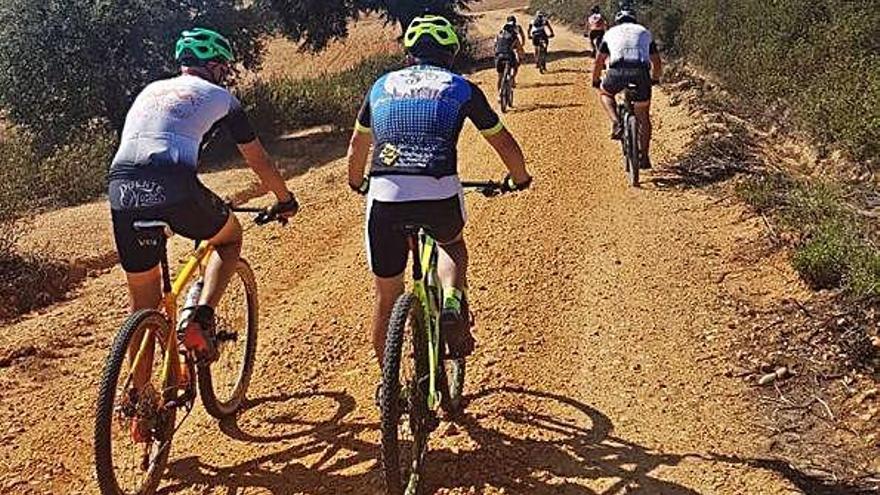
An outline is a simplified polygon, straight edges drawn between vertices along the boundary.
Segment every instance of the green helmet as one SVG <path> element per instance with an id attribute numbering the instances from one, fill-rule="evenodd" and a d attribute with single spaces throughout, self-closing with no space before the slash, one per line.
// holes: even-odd
<path id="1" fill-rule="evenodd" d="M 404 46 L 408 49 L 415 47 L 419 40 L 425 36 L 429 36 L 439 45 L 445 49 L 450 49 L 456 54 L 460 48 L 460 43 L 458 35 L 452 23 L 444 17 L 435 15 L 425 15 L 416 18 L 411 22 L 404 36 Z"/>
<path id="2" fill-rule="evenodd" d="M 205 62 L 215 60 L 220 60 L 226 62 L 230 62 L 234 59 L 231 45 L 227 39 L 217 32 L 209 29 L 201 28 L 194 28 L 190 30 L 183 31 L 176 44 L 175 55 L 175 59 L 179 62 L 189 59 L 190 60 L 194 59 L 201 62 Z"/>

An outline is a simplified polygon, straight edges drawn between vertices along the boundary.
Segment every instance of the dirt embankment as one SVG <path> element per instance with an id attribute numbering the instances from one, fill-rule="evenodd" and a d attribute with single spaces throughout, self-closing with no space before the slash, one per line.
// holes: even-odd
<path id="1" fill-rule="evenodd" d="M 698 192 L 668 188 L 663 168 L 647 176 L 641 190 L 626 187 L 617 145 L 607 139 L 609 126 L 589 85 L 583 38 L 559 28 L 547 75 L 524 66 L 517 92 L 517 107 L 503 119 L 522 144 L 536 179 L 532 191 L 503 198 L 468 197 L 471 288 L 479 345 L 469 364 L 467 413 L 456 423 L 444 423 L 432 439 L 427 482 L 435 493 L 508 493 L 783 494 L 812 492 L 796 474 L 767 459 L 768 451 L 744 382 L 728 372 L 740 321 L 739 300 L 771 300 L 802 288 L 787 265 L 776 259 L 743 260 L 738 248 L 765 236 L 764 224 L 739 205 Z M 198 408 L 177 436 L 162 493 L 379 493 L 377 414 L 372 400 L 377 372 L 368 341 L 371 283 L 362 247 L 363 203 L 345 187 L 345 164 L 331 155 L 309 160 L 314 167 L 288 181 L 305 206 L 293 226 L 249 230 L 244 254 L 256 269 L 261 296 L 260 342 L 249 407 L 233 420 L 219 425 Z M 35 348 L 0 367 L 0 493 L 94 493 L 91 447 L 93 402 L 102 360 L 126 309 L 121 271 L 116 268 L 87 281 L 75 298 L 0 331 L 0 349 Z M 674 106 L 661 91 L 655 102 L 656 136 L 654 163 L 672 163 L 680 153 L 694 123 L 685 106 Z M 471 126 L 464 131 L 460 153 L 464 177 L 496 178 L 503 166 Z M 507 11 L 488 12 L 477 22 L 488 32 L 500 25 Z M 496 75 L 489 69 L 472 77 L 491 96 Z"/>

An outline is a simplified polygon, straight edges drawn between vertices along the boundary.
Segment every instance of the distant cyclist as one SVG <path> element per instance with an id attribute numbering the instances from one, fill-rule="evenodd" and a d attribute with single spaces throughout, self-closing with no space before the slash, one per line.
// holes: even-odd
<path id="1" fill-rule="evenodd" d="M 595 5 L 591 10 L 591 14 L 588 18 L 587 22 L 588 26 L 588 31 L 587 35 L 590 40 L 594 57 L 598 55 L 598 51 L 601 46 L 604 35 L 608 28 L 607 22 L 601 10 L 601 6 Z"/>
<path id="2" fill-rule="evenodd" d="M 542 46 L 547 53 L 549 45 L 549 39 L 555 36 L 555 34 L 547 16 L 543 11 L 539 10 L 536 13 L 536 17 L 529 23 L 528 36 L 532 41 L 534 46 Z"/>
<path id="3" fill-rule="evenodd" d="M 405 224 L 423 225 L 440 245 L 439 274 L 444 294 L 441 323 L 451 357 L 466 356 L 473 351 L 474 341 L 470 331 L 469 312 L 465 291 L 468 256 L 463 236 L 465 217 L 461 184 L 459 178 L 457 145 L 465 120 L 470 120 L 499 155 L 509 172 L 503 183 L 512 190 L 526 189 L 531 182 L 520 146 L 504 126 L 479 87 L 450 70 L 461 45 L 451 22 L 440 16 L 426 15 L 413 20 L 406 31 L 403 41 L 413 65 L 381 77 L 372 87 L 357 118 L 348 153 L 348 178 L 351 189 L 367 195 L 366 242 L 368 260 L 375 279 L 376 303 L 372 329 L 374 351 L 381 367 L 387 326 L 394 302 L 404 291 L 403 277 L 408 257 L 407 241 L 401 226 Z M 368 180 L 363 176 L 372 147 Z"/>
<path id="4" fill-rule="evenodd" d="M 513 24 L 515 27 L 522 46 L 526 46 L 525 45 L 527 38 L 524 30 L 517 20 L 516 16 L 512 15 L 507 17 L 507 23 Z"/>
<path id="5" fill-rule="evenodd" d="M 516 79 L 520 62 L 525 58 L 525 52 L 523 46 L 517 33 L 517 24 L 508 21 L 496 37 L 495 44 L 495 64 L 498 75 L 497 84 L 499 91 L 503 82 L 505 66 L 510 65 L 512 73 L 512 87 L 516 87 Z"/>
<path id="6" fill-rule="evenodd" d="M 614 96 L 625 89 L 630 84 L 636 84 L 634 105 L 635 113 L 639 123 L 642 155 L 641 160 L 641 168 L 651 168 L 649 153 L 652 130 L 650 115 L 650 106 L 652 95 L 652 85 L 658 83 L 662 75 L 662 63 L 651 32 L 637 23 L 635 12 L 628 10 L 621 10 L 615 17 L 616 25 L 606 32 L 593 68 L 593 86 L 599 90 L 602 103 L 612 123 L 612 139 L 621 139 L 622 127 L 616 112 Z M 607 65 L 607 72 L 604 79 L 600 80 L 601 72 Z"/>
<path id="7" fill-rule="evenodd" d="M 160 284 L 160 245 L 141 240 L 133 228 L 134 221 L 159 220 L 168 223 L 174 232 L 192 239 L 210 241 L 216 249 L 207 266 L 201 298 L 185 324 L 184 345 L 201 359 L 211 362 L 217 355 L 214 339 L 214 310 L 236 269 L 242 244 L 242 228 L 222 200 L 199 181 L 197 175 L 201 146 L 215 127 L 223 128 L 234 140 L 247 163 L 278 201 L 272 208 L 285 217 L 293 216 L 298 208 L 296 200 L 277 171 L 251 126 L 239 102 L 223 85 L 230 72 L 233 54 L 229 41 L 219 33 L 206 29 L 197 28 L 183 32 L 176 45 L 175 57 L 181 68 L 181 75 L 149 84 L 137 97 L 127 115 L 118 151 L 113 159 L 109 175 L 109 195 L 116 246 L 122 266 L 126 273 L 132 310 L 158 308 L 162 292 Z"/>

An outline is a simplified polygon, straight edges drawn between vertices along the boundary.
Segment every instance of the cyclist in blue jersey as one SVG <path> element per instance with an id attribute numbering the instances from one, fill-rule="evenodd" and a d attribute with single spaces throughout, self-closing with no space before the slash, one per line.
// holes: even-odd
<path id="1" fill-rule="evenodd" d="M 400 226 L 405 223 L 424 225 L 440 246 L 439 273 L 444 291 L 444 306 L 441 313 L 441 322 L 451 357 L 462 357 L 472 353 L 474 345 L 465 290 L 468 255 L 462 232 L 465 222 L 461 184 L 458 175 L 457 145 L 465 120 L 469 119 L 498 153 L 509 172 L 503 181 L 510 190 L 526 190 L 532 180 L 527 171 L 522 150 L 491 107 L 483 91 L 451 69 L 460 45 L 455 29 L 446 18 L 427 14 L 412 21 L 403 38 L 412 64 L 404 69 L 386 74 L 373 85 L 357 118 L 348 153 L 348 180 L 352 189 L 367 196 L 366 245 L 370 266 L 375 277 L 376 301 L 372 330 L 374 350 L 381 367 L 387 325 L 394 302 L 404 290 L 403 276 L 408 254 L 406 239 Z M 372 144 L 373 151 L 368 177 L 364 174 Z"/>

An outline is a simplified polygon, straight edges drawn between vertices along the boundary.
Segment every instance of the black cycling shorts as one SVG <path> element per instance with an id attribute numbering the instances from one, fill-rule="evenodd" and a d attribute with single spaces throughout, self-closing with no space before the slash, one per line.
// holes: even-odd
<path id="1" fill-rule="evenodd" d="M 652 98 L 652 83 L 650 75 L 650 70 L 647 68 L 610 68 L 606 73 L 601 85 L 601 90 L 606 94 L 613 96 L 627 88 L 631 83 L 636 85 L 634 102 L 649 102 Z"/>
<path id="2" fill-rule="evenodd" d="M 500 54 L 496 54 L 495 59 L 495 66 L 498 73 L 503 73 L 506 64 L 510 64 L 511 68 L 515 69 L 519 67 L 519 62 L 517 57 L 514 53 L 506 54 L 502 53 Z"/>
<path id="3" fill-rule="evenodd" d="M 407 241 L 403 228 L 408 225 L 424 227 L 427 233 L 441 244 L 451 242 L 459 236 L 463 229 L 465 222 L 461 198 L 457 195 L 447 199 L 438 200 L 403 202 L 383 202 L 372 200 L 368 203 L 366 232 L 367 236 L 366 240 L 369 263 L 374 274 L 378 277 L 389 278 L 401 275 L 405 270 L 409 253 Z"/>
<path id="4" fill-rule="evenodd" d="M 596 39 L 603 37 L 606 31 L 604 30 L 591 30 L 588 35 L 591 42 L 595 42 Z"/>
<path id="5" fill-rule="evenodd" d="M 533 46 L 537 47 L 537 46 L 541 45 L 545 47 L 549 46 L 549 36 L 545 33 L 538 33 L 532 35 L 532 40 Z"/>
<path id="6" fill-rule="evenodd" d="M 174 232 L 192 240 L 207 240 L 217 235 L 227 223 L 230 213 L 224 201 L 201 183 L 193 170 L 171 172 L 142 174 L 141 178 L 112 178 L 109 186 L 112 220 L 117 251 L 124 270 L 132 274 L 147 271 L 160 264 L 161 246 L 154 242 L 146 242 L 133 228 L 134 221 L 157 220 L 167 222 Z"/>

